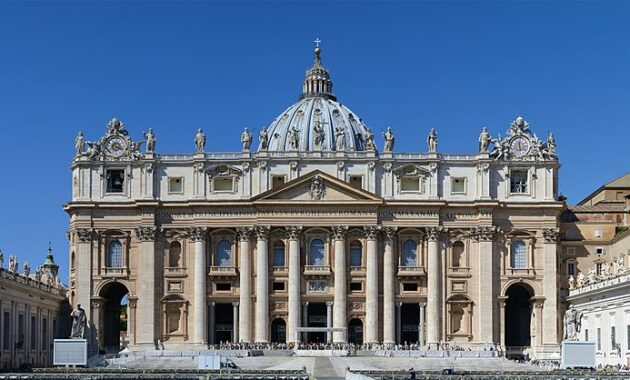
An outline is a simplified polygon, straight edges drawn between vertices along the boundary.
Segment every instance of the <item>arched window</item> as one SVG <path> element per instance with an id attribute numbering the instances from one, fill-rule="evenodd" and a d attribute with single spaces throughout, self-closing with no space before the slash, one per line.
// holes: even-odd
<path id="1" fill-rule="evenodd" d="M 353 241 L 350 246 L 350 253 L 349 257 L 350 261 L 350 266 L 353 267 L 361 267 L 362 265 L 362 246 L 360 242 L 358 241 Z"/>
<path id="2" fill-rule="evenodd" d="M 273 267 L 284 267 L 285 265 L 285 246 L 283 242 L 279 241 L 274 244 L 273 251 Z"/>
<path id="3" fill-rule="evenodd" d="M 414 267 L 418 266 L 417 263 L 417 244 L 415 240 L 408 239 L 403 244 L 403 249 L 402 266 L 409 267 Z"/>
<path id="4" fill-rule="evenodd" d="M 452 249 L 452 267 L 457 268 L 461 267 L 465 267 L 466 265 L 464 254 L 464 243 L 460 241 L 458 241 L 453 244 Z"/>
<path id="5" fill-rule="evenodd" d="M 517 240 L 512 243 L 511 248 L 511 267 L 514 269 L 523 269 L 527 267 L 526 245 L 523 241 Z"/>
<path id="6" fill-rule="evenodd" d="M 106 261 L 107 267 L 112 268 L 118 268 L 122 267 L 123 262 L 122 253 L 122 245 L 119 240 L 113 240 L 108 245 Z"/>
<path id="7" fill-rule="evenodd" d="M 70 269 L 73 270 L 75 269 L 75 252 L 73 251 L 71 252 L 70 261 Z"/>
<path id="8" fill-rule="evenodd" d="M 232 261 L 232 246 L 230 241 L 226 240 L 220 240 L 217 244 L 217 248 L 216 265 L 222 267 L 229 267 L 233 266 Z"/>
<path id="9" fill-rule="evenodd" d="M 309 265 L 321 266 L 324 265 L 324 242 L 320 239 L 315 239 L 311 241 L 310 248 L 309 261 Z"/>
<path id="10" fill-rule="evenodd" d="M 175 241 L 170 244 L 169 249 L 169 267 L 180 267 L 181 265 L 181 245 L 179 242 Z"/>

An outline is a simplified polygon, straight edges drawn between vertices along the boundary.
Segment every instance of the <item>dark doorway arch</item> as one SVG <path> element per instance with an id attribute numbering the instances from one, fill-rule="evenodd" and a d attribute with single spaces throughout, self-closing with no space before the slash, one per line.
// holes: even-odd
<path id="1" fill-rule="evenodd" d="M 99 335 L 105 349 L 117 350 L 121 349 L 121 337 L 126 338 L 128 317 L 127 306 L 127 296 L 129 292 L 127 288 L 122 284 L 118 282 L 113 282 L 108 284 L 101 290 L 100 295 L 104 301 L 102 321 L 102 330 Z"/>
<path id="2" fill-rule="evenodd" d="M 531 344 L 531 333 L 530 329 L 531 319 L 531 311 L 530 300 L 533 295 L 531 290 L 528 286 L 521 284 L 513 284 L 507 289 L 506 294 L 507 297 L 505 309 L 505 319 L 504 323 L 505 329 L 505 345 L 509 347 L 523 346 L 528 348 Z"/>
<path id="3" fill-rule="evenodd" d="M 286 325 L 285 321 L 281 318 L 277 318 L 272 321 L 271 326 L 271 343 L 286 343 Z"/>
<path id="4" fill-rule="evenodd" d="M 363 344 L 363 323 L 359 318 L 354 318 L 349 321 L 348 326 L 348 342 L 354 344 L 360 345 Z"/>

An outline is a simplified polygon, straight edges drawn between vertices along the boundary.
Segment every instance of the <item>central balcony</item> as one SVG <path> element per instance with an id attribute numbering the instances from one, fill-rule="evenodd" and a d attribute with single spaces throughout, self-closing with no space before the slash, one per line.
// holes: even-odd
<path id="1" fill-rule="evenodd" d="M 128 268 L 124 267 L 105 267 L 104 269 L 103 267 L 102 277 L 107 278 L 124 278 L 128 276 L 129 274 Z"/>
<path id="2" fill-rule="evenodd" d="M 323 277 L 332 275 L 331 274 L 331 267 L 328 265 L 305 265 L 304 268 L 304 275 L 307 276 Z"/>
<path id="3" fill-rule="evenodd" d="M 222 278 L 229 277 L 234 277 L 238 275 L 238 271 L 236 267 L 232 266 L 210 266 L 209 269 L 208 275 L 212 277 L 224 277 Z"/>
<path id="4" fill-rule="evenodd" d="M 426 271 L 424 267 L 420 266 L 399 266 L 398 269 L 398 277 L 410 278 L 415 277 L 422 277 L 426 275 Z"/>

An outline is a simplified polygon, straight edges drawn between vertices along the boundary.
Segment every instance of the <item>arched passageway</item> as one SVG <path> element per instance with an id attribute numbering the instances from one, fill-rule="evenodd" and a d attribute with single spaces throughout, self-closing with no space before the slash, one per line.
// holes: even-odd
<path id="1" fill-rule="evenodd" d="M 102 348 L 115 350 L 121 348 L 121 338 L 126 340 L 127 326 L 128 319 L 127 302 L 128 289 L 122 284 L 118 282 L 112 282 L 103 288 L 100 295 L 104 302 L 103 309 L 101 330 L 98 335 L 102 343 Z"/>
<path id="2" fill-rule="evenodd" d="M 277 318 L 272 321 L 271 326 L 271 343 L 286 343 L 286 325 L 285 321 L 281 318 Z"/>
<path id="3" fill-rule="evenodd" d="M 505 308 L 505 345 L 509 347 L 516 347 L 518 346 L 527 347 L 531 345 L 531 309 L 530 300 L 533 295 L 531 290 L 523 284 L 513 284 L 507 289 L 506 294 L 507 298 Z"/>
<path id="4" fill-rule="evenodd" d="M 363 344 L 363 323 L 359 318 L 354 318 L 349 321 L 348 326 L 348 342 L 354 344 L 360 345 Z"/>

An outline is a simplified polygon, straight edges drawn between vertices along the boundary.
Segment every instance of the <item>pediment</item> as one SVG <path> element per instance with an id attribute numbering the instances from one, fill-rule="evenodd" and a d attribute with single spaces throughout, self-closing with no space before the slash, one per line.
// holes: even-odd
<path id="1" fill-rule="evenodd" d="M 254 197 L 253 201 L 263 203 L 275 201 L 316 202 L 324 202 L 340 203 L 352 201 L 357 202 L 382 202 L 381 198 L 367 191 L 354 188 L 344 181 L 322 172 L 318 170 L 316 170 L 288 182 L 277 188 L 269 190 Z"/>

